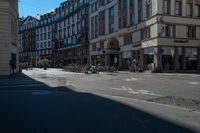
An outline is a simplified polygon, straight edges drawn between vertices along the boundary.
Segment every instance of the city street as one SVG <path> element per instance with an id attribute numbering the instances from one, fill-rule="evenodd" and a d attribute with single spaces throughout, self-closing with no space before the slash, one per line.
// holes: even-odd
<path id="1" fill-rule="evenodd" d="M 114 73 L 104 73 L 89 75 L 78 73 L 65 72 L 60 69 L 48 69 L 47 71 L 40 69 L 25 71 L 21 74 L 10 77 L 0 77 L 0 129 L 2 133 L 13 132 L 28 132 L 39 133 L 48 132 L 59 133 L 64 132 L 107 133 L 130 133 L 134 132 L 141 133 L 151 132 L 158 133 L 168 133 L 170 132 L 179 133 L 200 132 L 200 103 L 199 105 L 200 97 L 199 87 L 200 85 L 200 75 L 186 74 L 163 74 L 141 73 L 130 73 L 126 72 Z"/>

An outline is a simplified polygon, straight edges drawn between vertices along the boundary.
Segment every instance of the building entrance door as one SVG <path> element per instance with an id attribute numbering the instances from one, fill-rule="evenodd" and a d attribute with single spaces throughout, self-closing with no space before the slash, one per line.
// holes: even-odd
<path id="1" fill-rule="evenodd" d="M 109 66 L 119 66 L 119 50 L 120 52 L 119 44 L 118 40 L 114 38 L 113 38 L 109 41 L 108 46 L 106 52 L 108 56 L 107 63 Z"/>

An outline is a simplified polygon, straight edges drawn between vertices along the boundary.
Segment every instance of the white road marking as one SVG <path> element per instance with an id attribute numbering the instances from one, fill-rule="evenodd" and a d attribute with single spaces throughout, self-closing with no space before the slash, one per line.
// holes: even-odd
<path id="1" fill-rule="evenodd" d="M 191 81 L 187 82 L 192 85 L 199 85 L 200 83 L 200 82 Z"/>
<path id="2" fill-rule="evenodd" d="M 123 87 L 119 88 L 110 88 L 110 89 L 122 91 L 128 91 L 128 93 L 133 94 L 141 95 L 145 95 L 158 96 L 162 96 L 162 95 L 154 93 L 150 91 L 146 90 L 135 90 L 130 87 L 121 86 Z"/>
<path id="3" fill-rule="evenodd" d="M 133 81 L 141 80 L 143 78 L 132 78 L 134 77 L 127 79 L 124 80 L 128 82 Z"/>

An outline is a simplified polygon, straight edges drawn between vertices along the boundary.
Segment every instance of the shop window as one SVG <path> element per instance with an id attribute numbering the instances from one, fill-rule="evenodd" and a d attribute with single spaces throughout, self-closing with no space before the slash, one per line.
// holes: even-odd
<path id="1" fill-rule="evenodd" d="M 186 48 L 186 69 L 189 70 L 197 70 L 198 59 L 197 56 L 197 48 Z"/>
<path id="2" fill-rule="evenodd" d="M 175 61 L 174 63 L 175 59 L 174 61 L 175 57 L 174 59 L 175 49 L 172 47 L 163 47 L 159 49 L 162 49 L 163 53 L 162 54 L 162 64 L 163 70 L 167 71 L 170 70 L 174 70 L 175 66 L 174 67 Z"/>

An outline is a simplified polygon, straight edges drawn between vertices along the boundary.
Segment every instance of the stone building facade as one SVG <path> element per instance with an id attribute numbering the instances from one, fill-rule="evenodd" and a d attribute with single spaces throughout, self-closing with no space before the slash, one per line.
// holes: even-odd
<path id="1" fill-rule="evenodd" d="M 92 0 L 90 3 L 90 60 L 91 64 L 95 64 L 111 66 L 114 65 L 115 59 L 117 57 L 118 65 L 123 70 L 128 68 L 127 61 L 131 59 L 135 60 L 137 65 L 144 70 L 155 69 L 159 71 L 191 70 L 200 70 L 200 0 Z"/>
<path id="2" fill-rule="evenodd" d="M 18 36 L 17 32 L 18 20 L 17 21 L 18 15 L 18 0 L 0 0 L 0 75 L 9 75 L 13 73 L 13 72 L 11 69 L 13 68 L 16 73 L 18 70 L 18 49 L 17 51 L 18 43 Z M 12 64 L 14 65 L 11 65 Z"/>
<path id="3" fill-rule="evenodd" d="M 88 48 L 89 46 L 88 35 L 89 29 L 89 0 L 69 0 L 60 4 L 60 6 L 51 12 L 41 15 L 37 17 L 32 17 L 30 16 L 25 19 L 20 26 L 20 30 L 19 34 L 20 38 L 19 40 L 22 51 L 20 55 L 20 60 L 23 62 L 27 62 L 33 66 L 37 66 L 37 62 L 41 59 L 45 58 L 49 59 L 52 67 L 62 67 L 69 64 L 74 63 L 85 65 L 88 64 L 89 54 Z M 31 32 L 31 38 L 27 34 L 28 31 Z M 26 45 L 28 48 L 27 50 Z M 30 42 L 31 39 L 31 44 Z"/>
<path id="4" fill-rule="evenodd" d="M 60 4 L 60 7 L 59 7 L 55 9 L 54 19 L 53 32 L 53 56 L 55 59 L 54 61 L 55 65 L 62 66 L 69 64 L 75 63 L 84 65 L 88 63 L 89 52 L 88 51 L 89 44 L 88 40 L 89 24 L 88 19 L 89 21 L 89 0 L 69 0 Z"/>

